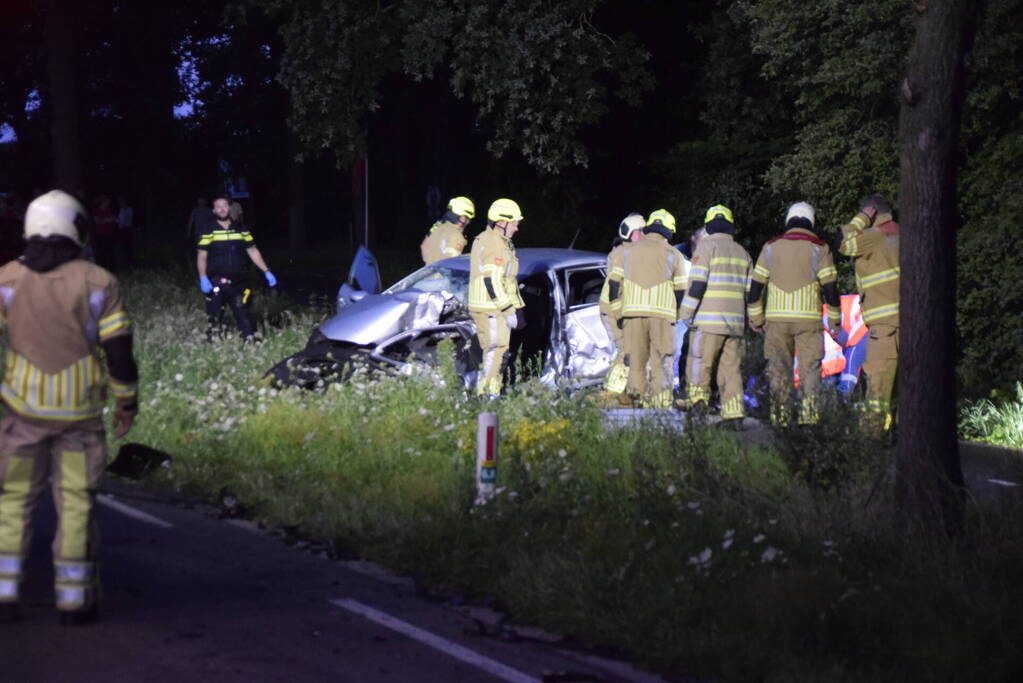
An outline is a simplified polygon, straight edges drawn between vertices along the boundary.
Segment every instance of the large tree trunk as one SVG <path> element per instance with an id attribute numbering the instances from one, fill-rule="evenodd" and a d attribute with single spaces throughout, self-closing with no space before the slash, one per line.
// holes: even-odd
<path id="1" fill-rule="evenodd" d="M 958 140 L 964 88 L 963 59 L 971 44 L 974 4 L 971 0 L 926 0 L 914 4 L 916 33 L 901 91 L 903 99 L 900 120 L 901 175 L 900 190 L 901 223 L 900 364 L 898 380 L 899 438 L 897 461 L 897 498 L 902 515 L 910 520 L 957 529 L 961 521 L 963 479 L 958 451 L 955 372 L 956 233 L 959 223 L 956 188 Z"/>
<path id="2" fill-rule="evenodd" d="M 51 102 L 51 131 L 55 186 L 69 192 L 76 192 L 82 188 L 82 171 L 79 140 L 79 124 L 73 37 L 74 20 L 73 11 L 75 0 L 47 0 L 45 25 Z"/>

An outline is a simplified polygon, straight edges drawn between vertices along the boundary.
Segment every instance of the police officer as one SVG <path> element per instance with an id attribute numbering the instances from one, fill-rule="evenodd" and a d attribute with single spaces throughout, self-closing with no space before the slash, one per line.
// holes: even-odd
<path id="1" fill-rule="evenodd" d="M 601 320 L 615 346 L 615 355 L 604 381 L 603 387 L 606 394 L 622 394 L 626 389 L 628 377 L 628 369 L 625 363 L 625 354 L 623 334 L 618 324 L 621 308 L 621 300 L 620 296 L 613 307 L 609 297 L 611 273 L 614 269 L 622 267 L 622 257 L 626 246 L 642 238 L 646 221 L 642 215 L 634 212 L 629 214 L 620 224 L 614 246 L 608 256 L 607 274 L 599 299 L 599 308 Z"/>
<path id="2" fill-rule="evenodd" d="M 891 203 L 881 194 L 872 194 L 860 201 L 860 210 L 848 224 L 844 225 L 836 236 L 839 241 L 839 252 L 853 258 L 863 320 L 869 329 L 867 356 L 863 369 L 868 378 L 867 408 L 876 418 L 876 422 L 886 430 L 892 425 L 892 397 L 896 378 L 899 340 L 899 225 L 893 220 Z"/>
<path id="3" fill-rule="evenodd" d="M 213 206 L 214 221 L 209 222 L 198 242 L 197 266 L 201 291 L 206 297 L 206 309 L 209 322 L 209 335 L 221 323 L 224 304 L 231 306 L 237 324 L 246 340 L 251 339 L 255 331 L 248 310 L 248 305 L 251 292 L 247 284 L 247 275 L 249 260 L 262 271 L 270 288 L 277 286 L 277 280 L 266 264 L 250 233 L 231 217 L 231 200 L 225 196 L 215 199 Z"/>
<path id="4" fill-rule="evenodd" d="M 475 214 L 474 203 L 468 197 L 460 196 L 451 199 L 448 204 L 444 215 L 431 227 L 430 231 L 421 244 L 421 253 L 424 263 L 428 265 L 438 260 L 457 256 L 461 254 L 466 244 L 464 230 Z"/>
<path id="5" fill-rule="evenodd" d="M 488 209 L 488 225 L 474 240 L 470 254 L 469 310 L 476 327 L 479 343 L 483 353 L 483 360 L 477 385 L 477 394 L 495 398 L 500 395 L 502 384 L 502 372 L 510 342 L 510 330 L 517 327 L 524 303 L 519 293 L 517 280 L 518 262 L 512 240 L 523 217 L 519 204 L 510 199 L 503 198 L 495 201 Z"/>
<path id="6" fill-rule="evenodd" d="M 789 206 L 785 221 L 785 232 L 769 240 L 762 249 L 754 269 L 748 299 L 750 326 L 755 332 L 765 334 L 764 353 L 768 363 L 767 372 L 772 395 L 771 420 L 780 426 L 789 424 L 789 400 L 793 390 L 792 358 L 797 355 L 800 382 L 799 424 L 815 424 L 818 420 L 817 395 L 820 385 L 821 363 L 824 352 L 821 311 L 823 302 L 827 304 L 829 329 L 837 335 L 841 319 L 841 304 L 836 283 L 837 275 L 831 250 L 826 243 L 814 234 L 815 210 L 805 201 Z"/>
<path id="7" fill-rule="evenodd" d="M 711 373 L 717 362 L 717 377 L 721 403 L 721 417 L 726 427 L 739 428 L 745 413 L 740 365 L 741 357 L 740 346 L 746 327 L 745 302 L 751 267 L 751 259 L 745 249 L 734 241 L 735 229 L 733 214 L 725 205 L 714 205 L 705 214 L 706 236 L 701 240 L 693 256 L 686 295 L 682 303 L 680 317 L 690 328 L 690 341 L 687 365 L 688 396 L 691 408 L 698 414 L 706 411 L 710 399 Z"/>
<path id="8" fill-rule="evenodd" d="M 619 324 L 623 326 L 623 340 L 628 370 L 628 393 L 639 398 L 644 406 L 654 408 L 670 408 L 672 401 L 672 377 L 671 366 L 678 310 L 686 285 L 682 254 L 668 243 L 677 229 L 675 219 L 668 211 L 661 209 L 650 214 L 644 232 L 645 238 L 629 245 L 623 250 L 620 265 L 616 264 L 610 273 L 609 296 L 612 307 L 620 306 Z"/>
<path id="9" fill-rule="evenodd" d="M 56 189 L 35 199 L 27 208 L 25 219 L 26 248 L 22 257 L 0 268 L 0 315 L 9 333 L 1 395 L 7 413 L 0 423 L 0 621 L 16 620 L 26 555 L 29 547 L 34 509 L 45 486 L 51 481 L 59 528 L 53 543 L 56 602 L 63 624 L 78 624 L 96 619 L 99 594 L 98 547 L 94 502 L 106 463 L 106 440 L 102 418 L 108 383 L 115 399 L 113 421 L 116 438 L 128 433 L 137 413 L 137 369 L 132 353 L 132 333 L 115 278 L 105 270 L 81 258 L 82 249 L 77 224 L 86 217 L 82 206 L 71 196 Z"/>

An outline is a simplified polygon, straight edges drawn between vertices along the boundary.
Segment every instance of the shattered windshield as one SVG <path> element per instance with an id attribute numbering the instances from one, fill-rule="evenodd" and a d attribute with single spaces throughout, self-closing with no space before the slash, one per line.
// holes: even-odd
<path id="1" fill-rule="evenodd" d="M 466 303 L 469 278 L 469 272 L 435 265 L 429 265 L 415 272 L 388 288 L 385 293 L 394 293 L 410 289 L 414 289 L 426 292 L 446 292 L 452 294 L 462 302 Z"/>

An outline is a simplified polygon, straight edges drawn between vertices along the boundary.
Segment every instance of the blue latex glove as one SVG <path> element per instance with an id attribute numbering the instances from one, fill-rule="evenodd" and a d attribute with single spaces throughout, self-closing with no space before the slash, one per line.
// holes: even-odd
<path id="1" fill-rule="evenodd" d="M 208 294 L 212 291 L 213 287 L 211 282 L 207 276 L 203 276 L 199 278 L 199 285 L 201 290 L 203 294 Z"/>
<path id="2" fill-rule="evenodd" d="M 277 285 L 277 280 L 271 271 L 268 270 L 264 272 L 264 275 L 268 284 L 272 288 Z"/>

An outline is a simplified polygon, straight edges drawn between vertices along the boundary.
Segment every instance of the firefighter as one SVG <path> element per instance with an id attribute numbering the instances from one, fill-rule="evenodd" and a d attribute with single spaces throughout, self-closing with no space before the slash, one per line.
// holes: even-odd
<path id="1" fill-rule="evenodd" d="M 462 253 L 467 242 L 464 233 L 466 227 L 475 215 L 475 206 L 471 199 L 463 196 L 451 198 L 444 214 L 431 228 L 430 231 L 421 244 L 421 254 L 425 264 L 429 264 L 442 259 L 457 256 Z"/>
<path id="2" fill-rule="evenodd" d="M 71 196 L 56 189 L 35 199 L 27 208 L 24 224 L 27 243 L 22 257 L 0 268 L 0 316 L 8 332 L 6 363 L 0 394 L 7 413 L 0 423 L 0 620 L 16 620 L 25 560 L 29 548 L 34 511 L 45 486 L 50 482 L 59 523 L 53 545 L 56 603 L 63 624 L 78 624 L 94 620 L 98 613 L 99 582 L 97 561 L 98 545 L 94 501 L 106 463 L 106 440 L 102 419 L 108 383 L 115 400 L 113 423 L 117 439 L 128 432 L 137 413 L 137 369 L 132 353 L 132 333 L 115 278 L 104 269 L 81 258 L 82 250 L 77 224 L 86 217 L 82 206 Z"/>
<path id="3" fill-rule="evenodd" d="M 672 377 L 671 366 L 678 310 L 686 285 L 683 255 L 669 244 L 676 230 L 676 219 L 668 211 L 661 209 L 650 214 L 644 229 L 644 239 L 626 246 L 619 261 L 610 272 L 609 297 L 612 309 L 621 310 L 617 322 L 622 328 L 628 379 L 627 384 L 629 396 L 640 398 L 642 406 L 661 409 L 670 407 L 672 402 Z"/>
<path id="4" fill-rule="evenodd" d="M 893 220 L 891 204 L 881 194 L 873 194 L 861 200 L 859 212 L 836 235 L 840 253 L 853 258 L 863 320 L 869 330 L 867 358 L 862 367 L 868 378 L 867 397 L 867 409 L 885 431 L 892 425 L 892 398 L 896 378 L 899 340 L 899 225 Z"/>
<path id="5" fill-rule="evenodd" d="M 201 291 L 206 296 L 206 308 L 209 324 L 208 337 L 221 325 L 223 306 L 229 305 L 245 340 L 253 339 L 255 331 L 248 308 L 251 291 L 247 284 L 248 262 L 252 262 L 262 271 L 270 288 L 276 287 L 277 280 L 266 264 L 249 231 L 231 217 L 231 200 L 225 196 L 214 200 L 213 211 L 214 220 L 208 223 L 198 242 L 197 266 Z"/>
<path id="6" fill-rule="evenodd" d="M 474 238 L 470 257 L 469 310 L 476 327 L 479 342 L 483 356 L 477 386 L 477 394 L 494 398 L 501 394 L 503 369 L 510 342 L 510 331 L 518 326 L 524 303 L 519 293 L 517 280 L 518 262 L 512 240 L 523 217 L 519 204 L 510 199 L 503 198 L 496 201 L 489 207 L 487 228 Z"/>
<path id="7" fill-rule="evenodd" d="M 747 300 L 750 326 L 757 334 L 764 334 L 764 352 L 772 398 L 771 421 L 786 427 L 789 423 L 789 401 L 793 391 L 792 358 L 796 354 L 800 381 L 799 424 L 815 424 L 818 420 L 817 396 L 821 382 L 821 366 L 824 350 L 822 331 L 822 302 L 827 304 L 829 333 L 837 334 L 841 319 L 841 305 L 836 283 L 837 275 L 832 254 L 826 242 L 814 234 L 815 210 L 805 201 L 789 206 L 785 221 L 785 231 L 765 244 L 757 259 Z"/>
<path id="8" fill-rule="evenodd" d="M 600 295 L 599 306 L 601 320 L 614 344 L 615 355 L 604 381 L 603 388 L 608 395 L 620 395 L 626 390 L 628 375 L 628 369 L 625 363 L 625 354 L 622 331 L 618 324 L 621 308 L 621 297 L 616 302 L 616 306 L 612 307 L 609 297 L 610 276 L 613 269 L 622 267 L 622 256 L 626 246 L 642 238 L 646 221 L 642 215 L 634 212 L 629 214 L 620 224 L 614 246 L 608 256 L 607 275 Z"/>
<path id="9" fill-rule="evenodd" d="M 704 226 L 707 231 L 693 255 L 687 292 L 681 306 L 680 317 L 691 330 L 686 373 L 689 403 L 694 414 L 700 415 L 706 412 L 711 396 L 711 373 L 716 362 L 721 405 L 720 414 L 725 428 L 740 428 L 745 412 L 740 364 L 741 356 L 740 347 L 746 324 L 745 300 L 749 282 L 751 259 L 746 250 L 734 241 L 735 229 L 733 214 L 725 205 L 715 205 L 706 212 Z"/>

